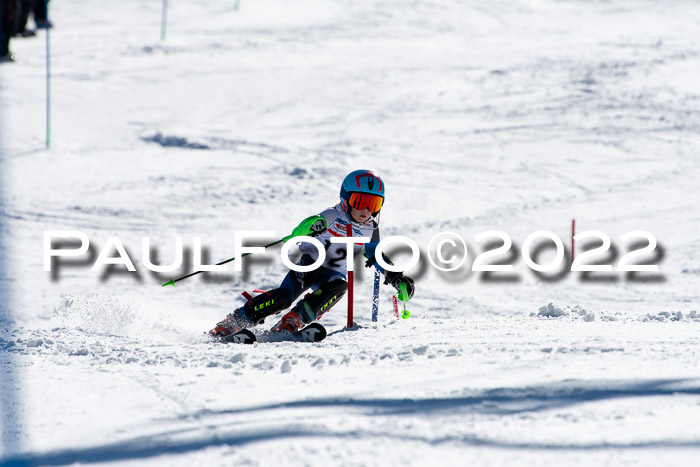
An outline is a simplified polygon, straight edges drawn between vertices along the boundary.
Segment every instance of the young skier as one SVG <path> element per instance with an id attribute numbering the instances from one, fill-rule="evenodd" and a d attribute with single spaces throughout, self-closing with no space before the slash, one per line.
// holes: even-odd
<path id="1" fill-rule="evenodd" d="M 354 244 L 354 258 L 365 249 L 366 267 L 374 266 L 385 275 L 385 284 L 392 284 L 398 291 L 401 283 L 406 284 L 408 293 L 412 298 L 415 289 L 413 280 L 401 273 L 386 271 L 377 264 L 373 254 L 380 239 L 378 219 L 384 201 L 385 187 L 382 179 L 368 170 L 358 170 L 346 175 L 340 190 L 340 203 L 319 213 L 326 221 L 327 229 L 315 237 L 325 245 L 326 259 L 321 266 L 310 272 L 289 271 L 279 288 L 257 295 L 216 325 L 210 332 L 211 336 L 225 337 L 245 328 L 249 328 L 262 323 L 266 317 L 287 309 L 303 293 L 310 288 L 314 291 L 305 295 L 272 329 L 273 333 L 285 331 L 293 333 L 322 316 L 344 295 L 348 287 L 346 280 L 347 266 L 346 243 L 330 243 L 331 236 L 346 237 L 346 225 L 351 224 L 353 237 L 369 237 L 372 241 L 364 245 Z M 319 256 L 316 247 L 309 242 L 302 242 L 299 248 L 303 254 L 297 264 L 305 266 L 313 264 Z"/>

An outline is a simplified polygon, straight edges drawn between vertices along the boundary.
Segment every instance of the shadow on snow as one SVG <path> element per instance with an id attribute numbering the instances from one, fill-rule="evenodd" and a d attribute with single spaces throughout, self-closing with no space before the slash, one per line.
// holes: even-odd
<path id="1" fill-rule="evenodd" d="M 141 459 L 158 456 L 189 453 L 220 446 L 241 446 L 272 440 L 310 438 L 335 438 L 354 439 L 392 437 L 402 441 L 420 442 L 435 446 L 444 443 L 453 443 L 471 446 L 526 450 L 572 450 L 678 448 L 700 448 L 700 440 L 679 441 L 663 440 L 624 443 L 602 442 L 571 444 L 498 440 L 472 435 L 458 434 L 440 437 L 421 437 L 405 433 L 376 432 L 372 429 L 373 423 L 368 421 L 369 429 L 360 431 L 314 429 L 302 426 L 303 418 L 283 416 L 278 420 L 279 428 L 269 429 L 252 428 L 235 416 L 256 417 L 267 411 L 302 409 L 306 410 L 323 409 L 324 414 L 330 409 L 357 409 L 355 415 L 368 417 L 418 415 L 426 419 L 444 414 L 453 417 L 457 415 L 484 414 L 507 416 L 522 413 L 559 409 L 585 403 L 629 398 L 691 396 L 700 395 L 699 381 L 691 379 L 653 380 L 629 383 L 569 380 L 548 385 L 520 388 L 505 388 L 477 391 L 471 396 L 433 399 L 355 399 L 327 398 L 297 401 L 218 411 L 199 411 L 159 422 L 170 424 L 194 419 L 218 430 L 215 434 L 201 435 L 201 423 L 196 427 L 165 431 L 154 436 L 136 437 L 130 440 L 81 449 L 69 449 L 39 454 L 28 454 L 0 461 L 0 465 L 60 465 Z M 319 418 L 313 413 L 307 419 L 315 423 Z M 179 435 L 187 436 L 185 440 L 173 439 Z M 274 422 L 269 413 L 264 418 Z"/>

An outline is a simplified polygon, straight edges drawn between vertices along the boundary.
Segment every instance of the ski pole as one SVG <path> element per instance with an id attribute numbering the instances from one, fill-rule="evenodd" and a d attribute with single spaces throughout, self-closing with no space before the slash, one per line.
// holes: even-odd
<path id="1" fill-rule="evenodd" d="M 167 283 L 162 284 L 163 287 L 170 285 L 174 285 L 175 283 L 193 276 L 201 273 L 206 271 L 196 271 L 194 272 L 176 279 L 171 278 Z M 267 248 L 275 245 L 279 243 L 283 242 L 283 238 L 264 246 L 263 248 Z M 227 260 L 217 263 L 216 266 L 226 264 L 236 259 L 235 257 L 234 257 Z M 240 257 L 242 258 L 253 253 L 245 253 Z"/>
<path id="2" fill-rule="evenodd" d="M 295 228 L 291 234 L 262 247 L 267 248 L 280 243 L 285 243 L 292 238 L 302 236 L 316 236 L 326 231 L 327 227 L 327 221 L 321 216 L 315 215 L 303 220 L 303 221 Z M 162 284 L 163 287 L 170 285 L 173 285 L 177 282 L 201 273 L 206 271 L 196 271 L 194 272 L 176 279 L 171 278 L 167 283 Z M 233 257 L 224 261 L 217 263 L 216 266 L 226 264 L 237 259 Z M 245 253 L 240 256 L 242 258 L 253 253 Z"/>

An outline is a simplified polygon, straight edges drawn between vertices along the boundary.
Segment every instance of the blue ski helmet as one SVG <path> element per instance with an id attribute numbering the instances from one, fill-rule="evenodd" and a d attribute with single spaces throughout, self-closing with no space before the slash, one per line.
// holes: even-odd
<path id="1" fill-rule="evenodd" d="M 381 178 L 369 170 L 356 170 L 347 175 L 343 181 L 340 192 L 340 199 L 345 202 L 343 207 L 352 206 L 361 210 L 366 206 L 372 205 L 376 207 L 370 209 L 374 214 L 378 213 L 384 200 L 385 190 L 385 186 Z"/>

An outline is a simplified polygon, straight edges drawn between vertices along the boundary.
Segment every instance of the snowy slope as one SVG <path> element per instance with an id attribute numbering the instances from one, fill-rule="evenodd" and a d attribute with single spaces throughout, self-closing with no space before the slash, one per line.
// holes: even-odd
<path id="1" fill-rule="evenodd" d="M 439 459 L 448 465 L 693 465 L 700 451 L 700 369 L 697 363 L 700 323 L 699 98 L 700 5 L 694 2 L 476 1 L 437 0 L 430 2 L 306 0 L 242 0 L 240 10 L 226 0 L 169 1 L 167 39 L 160 41 L 161 1 L 52 2 L 52 149 L 44 151 L 44 36 L 11 42 L 18 62 L 0 67 L 0 261 L 0 283 L 3 439 L 0 462 L 26 461 L 40 465 L 109 463 L 141 465 L 427 465 Z M 148 235 L 162 263 L 173 260 L 176 235 L 191 249 L 194 236 L 201 236 L 211 262 L 231 257 L 234 230 L 273 230 L 284 236 L 302 219 L 336 202 L 342 176 L 358 167 L 374 169 L 387 183 L 387 202 L 381 218 L 382 235 L 407 235 L 420 245 L 424 260 L 409 273 L 417 282 L 409 320 L 394 320 L 388 287 L 382 288 L 380 321 L 370 322 L 371 273 L 358 270 L 355 299 L 357 330 L 344 330 L 346 299 L 322 319 L 331 334 L 322 344 L 274 343 L 245 347 L 214 344 L 203 334 L 242 302 L 240 291 L 275 287 L 286 274 L 277 249 L 248 265 L 247 272 L 210 275 L 162 288 L 169 275 L 154 275 L 143 267 L 141 239 Z M 568 245 L 572 218 L 579 232 L 595 228 L 610 235 L 617 252 L 607 263 L 615 264 L 630 246 L 618 238 L 627 231 L 647 230 L 658 239 L 658 274 L 536 274 L 525 266 L 519 250 L 530 232 L 551 229 Z M 43 271 L 43 235 L 45 230 L 81 230 L 91 239 L 92 257 L 53 274 Z M 496 228 L 514 239 L 513 274 L 487 276 L 471 271 L 473 260 L 485 247 L 473 237 Z M 469 259 L 458 272 L 440 273 L 426 261 L 428 241 L 442 231 L 456 232 L 468 242 Z M 110 236 L 120 237 L 139 273 L 89 271 L 93 261 Z"/>

